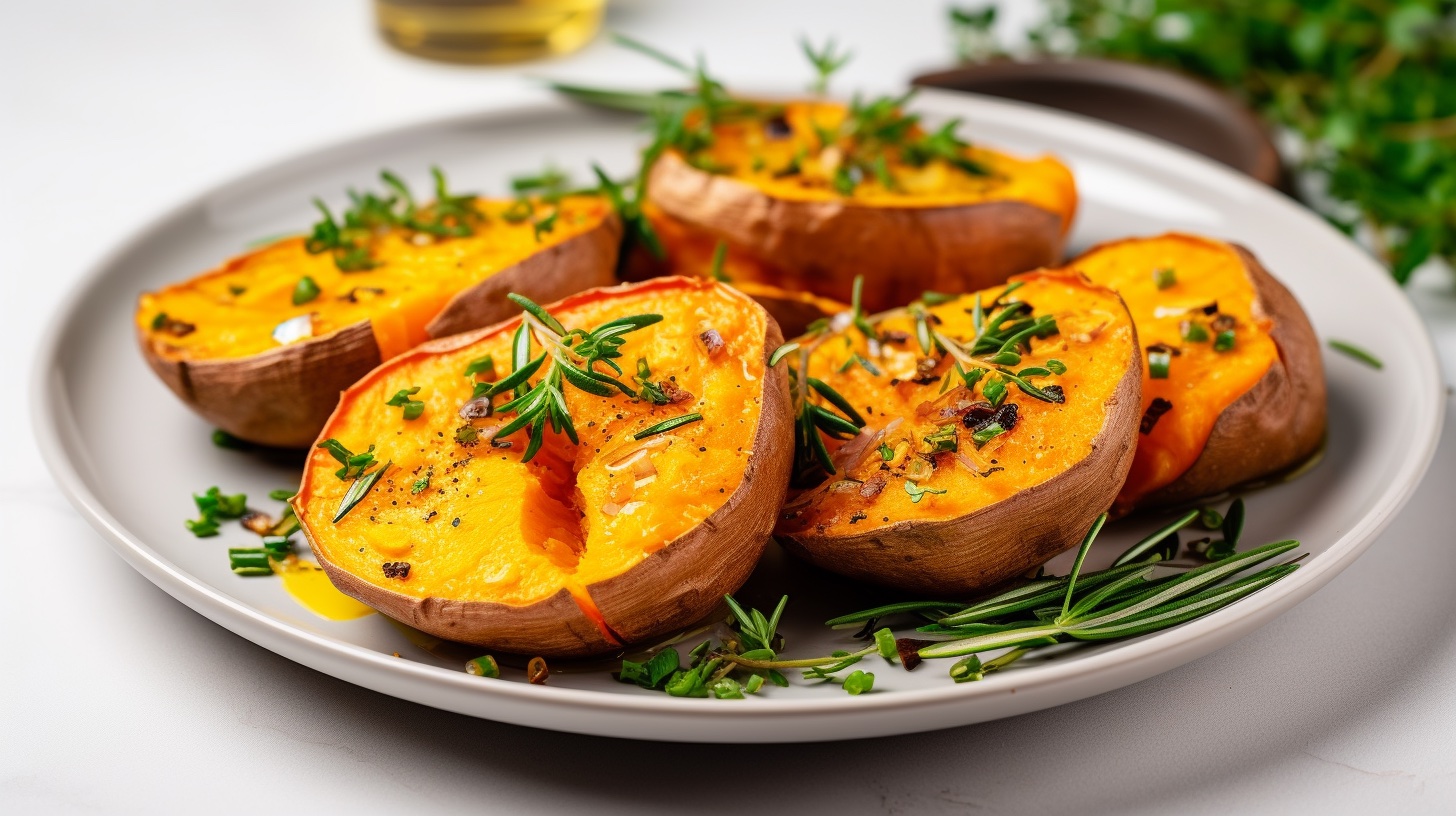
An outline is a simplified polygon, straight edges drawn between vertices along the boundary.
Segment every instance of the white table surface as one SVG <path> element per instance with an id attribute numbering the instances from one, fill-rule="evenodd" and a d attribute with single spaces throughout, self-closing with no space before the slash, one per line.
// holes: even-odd
<path id="1" fill-rule="evenodd" d="M 917 736 L 824 745 L 723 748 L 630 742 L 541 732 L 466 718 L 378 695 L 290 663 L 202 619 L 130 570 L 74 512 L 51 481 L 30 439 L 26 389 L 37 336 L 66 292 L 104 251 L 173 201 L 296 151 L 386 124 L 517 101 L 537 93 L 526 74 L 651 86 L 670 77 L 600 40 L 578 55 L 521 69 L 466 69 L 396 55 L 377 41 L 363 0 L 132 2 L 37 2 L 8 6 L 0 30 L 0 275 L 6 343 L 0 346 L 0 429 L 0 524 L 7 577 L 0 594 L 0 807 L 4 813 L 179 812 L 591 812 L 997 813 L 1447 813 L 1456 812 L 1456 546 L 1451 522 L 1456 432 L 1449 431 L 1421 490 L 1368 554 L 1316 596 L 1248 638 L 1179 670 L 1098 698 L 1009 720 Z M 705 49 L 718 73 L 747 86 L 799 84 L 805 72 L 792 40 L 801 32 L 834 33 L 858 53 L 838 84 L 888 90 L 951 56 L 941 2 L 661 2 L 617 2 L 608 24 L 675 50 Z M 1456 360 L 1456 288 L 1440 270 L 1427 270 L 1411 291 L 1441 345 L 1449 383 Z"/>

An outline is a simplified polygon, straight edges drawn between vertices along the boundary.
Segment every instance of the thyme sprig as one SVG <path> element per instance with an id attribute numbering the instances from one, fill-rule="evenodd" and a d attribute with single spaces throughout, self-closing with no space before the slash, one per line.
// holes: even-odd
<path id="1" fill-rule="evenodd" d="M 835 40 L 831 37 L 821 48 L 815 48 L 806 36 L 800 39 L 800 46 L 804 55 L 814 69 L 816 75 L 808 90 L 817 95 L 826 95 L 831 77 L 845 66 L 853 58 L 853 51 L 840 51 Z"/>
<path id="2" fill-rule="evenodd" d="M 523 309 L 522 321 L 513 338 L 513 371 L 508 375 L 482 389 L 478 385 L 473 398 L 492 398 L 508 391 L 514 392 L 514 398 L 495 409 L 498 413 L 515 413 L 516 417 L 495 432 L 491 441 L 499 440 L 523 429 L 529 429 L 529 441 L 522 460 L 527 463 L 538 453 L 544 443 L 546 427 L 550 427 L 553 433 L 565 433 L 574 445 L 579 439 L 564 397 L 565 384 L 600 397 L 610 397 L 617 393 L 636 398 L 638 393 L 619 378 L 624 373 L 618 362 L 626 334 L 660 322 L 664 318 L 659 314 L 643 314 L 613 319 L 591 330 L 568 329 L 541 306 L 520 294 L 512 293 L 506 296 Z M 532 357 L 533 340 L 541 345 L 542 352 Z M 539 371 L 544 373 L 535 383 L 529 382 Z M 598 365 L 611 370 L 613 375 L 598 370 Z"/>

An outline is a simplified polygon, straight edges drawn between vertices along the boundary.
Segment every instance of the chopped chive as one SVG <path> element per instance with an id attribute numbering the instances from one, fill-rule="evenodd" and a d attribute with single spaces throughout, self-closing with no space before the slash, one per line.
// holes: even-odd
<path id="1" fill-rule="evenodd" d="M 954 452 L 958 451 L 958 432 L 956 424 L 950 423 L 941 426 L 934 432 L 922 438 L 930 449 L 930 453 Z"/>
<path id="2" fill-rule="evenodd" d="M 978 449 L 982 447 L 992 439 L 1007 432 L 1006 429 L 998 422 L 993 421 L 983 428 L 977 431 L 972 434 L 972 440 Z"/>
<path id="3" fill-rule="evenodd" d="M 883 461 L 888 462 L 894 458 L 894 450 L 882 441 L 879 446 L 878 451 Z"/>
<path id="4" fill-rule="evenodd" d="M 285 489 L 277 489 L 269 492 L 269 498 L 276 501 L 287 501 L 291 499 L 296 495 L 297 491 Z"/>
<path id="5" fill-rule="evenodd" d="M 1156 269 L 1153 273 L 1153 279 L 1158 290 L 1165 290 L 1175 285 L 1177 281 L 1175 271 L 1172 267 Z"/>
<path id="6" fill-rule="evenodd" d="M 468 661 L 466 665 L 466 671 L 472 675 L 484 678 L 499 678 L 501 674 L 498 662 L 492 655 L 485 655 Z"/>
<path id="7" fill-rule="evenodd" d="M 1188 342 L 1205 342 L 1210 338 L 1207 329 L 1200 323 L 1196 321 L 1188 320 L 1180 323 L 1180 332 L 1183 339 Z"/>
<path id="8" fill-rule="evenodd" d="M 874 674 L 865 672 L 861 670 L 855 670 L 843 680 L 844 691 L 853 697 L 872 690 L 874 682 Z"/>
<path id="9" fill-rule="evenodd" d="M 1164 351 L 1148 351 L 1147 356 L 1149 375 L 1151 379 L 1168 379 L 1171 361 L 1171 353 Z"/>
<path id="10" fill-rule="evenodd" d="M 297 283 L 292 293 L 292 303 L 296 306 L 309 302 L 317 298 L 321 294 L 321 290 L 311 277 L 305 275 Z"/>
<path id="11" fill-rule="evenodd" d="M 744 692 L 748 694 L 755 694 L 761 689 L 764 684 L 764 677 L 758 674 L 754 674 L 749 677 L 744 687 Z"/>
<path id="12" fill-rule="evenodd" d="M 494 377 L 494 361 L 492 355 L 485 355 L 485 356 L 474 359 L 467 365 L 464 374 L 465 377 L 470 378 L 478 374 L 483 373 L 490 377 Z"/>
<path id="13" fill-rule="evenodd" d="M 251 443 L 242 440 L 227 432 L 220 429 L 215 429 L 211 435 L 211 441 L 216 447 L 235 450 L 244 450 L 252 447 Z"/>
<path id="14" fill-rule="evenodd" d="M 788 342 L 777 348 L 771 355 L 768 362 L 770 368 L 775 366 L 787 355 L 799 349 L 799 342 Z"/>
<path id="15" fill-rule="evenodd" d="M 873 632 L 877 650 L 882 657 L 893 664 L 898 656 L 895 636 L 890 628 L 882 628 Z"/>
<path id="16" fill-rule="evenodd" d="M 657 434 L 667 432 L 691 423 L 703 420 L 701 413 L 694 412 L 680 416 L 668 419 L 647 428 L 633 435 L 632 440 L 641 440 Z"/>
<path id="17" fill-rule="evenodd" d="M 981 662 L 977 656 L 973 654 L 962 659 L 953 664 L 949 670 L 949 676 L 957 683 L 976 681 L 982 679 L 983 675 Z"/>
<path id="18" fill-rule="evenodd" d="M 268 552 L 262 548 L 230 548 L 228 552 L 230 567 L 234 573 L 247 576 L 269 575 L 273 572 L 270 562 Z"/>
<path id="19" fill-rule="evenodd" d="M 1332 339 L 1327 342 L 1330 348 L 1378 370 L 1383 370 L 1383 362 L 1373 354 L 1349 342 Z"/>
<path id="20" fill-rule="evenodd" d="M 385 404 L 394 407 L 403 407 L 403 417 L 406 421 L 420 418 L 426 405 L 421 401 L 410 398 L 421 390 L 419 386 L 414 386 L 410 388 L 397 391 Z"/>
<path id="21" fill-rule="evenodd" d="M 710 268 L 710 275 L 713 280 L 724 283 L 729 283 L 730 279 L 724 272 L 724 268 L 728 246 L 725 241 L 720 240 L 715 249 Z"/>
<path id="22" fill-rule="evenodd" d="M 1235 334 L 1233 329 L 1227 329 L 1218 333 L 1215 338 L 1213 347 L 1216 352 L 1226 352 L 1235 348 Z"/>

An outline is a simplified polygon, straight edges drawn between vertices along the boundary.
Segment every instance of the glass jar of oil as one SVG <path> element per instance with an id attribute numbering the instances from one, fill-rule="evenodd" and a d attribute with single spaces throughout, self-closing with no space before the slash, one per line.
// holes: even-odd
<path id="1" fill-rule="evenodd" d="M 380 34 L 389 44 L 405 52 L 430 59 L 464 63 L 491 63 L 512 62 L 568 53 L 591 41 L 600 28 L 605 0 L 373 0 Z"/>

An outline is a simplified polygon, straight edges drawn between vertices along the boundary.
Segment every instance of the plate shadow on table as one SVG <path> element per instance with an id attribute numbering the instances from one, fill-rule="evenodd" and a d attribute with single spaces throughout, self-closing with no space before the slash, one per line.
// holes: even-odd
<path id="1" fill-rule="evenodd" d="M 825 744 L 736 746 L 656 743 L 561 734 L 483 721 L 388 697 L 318 674 L 214 627 L 214 648 L 231 654 L 229 661 L 247 665 L 256 682 L 294 692 L 276 706 L 239 712 L 246 722 L 300 742 L 368 746 L 368 763 L 394 769 L 418 768 L 420 756 L 446 784 L 430 791 L 437 797 L 490 797 L 492 780 L 502 773 L 540 787 L 542 804 L 593 806 L 597 811 L 655 809 L 690 800 L 698 811 L 742 810 L 738 790 L 772 797 L 776 810 L 955 812 L 979 808 L 1028 809 L 1074 802 L 1084 813 L 1213 797 L 1234 778 L 1282 772 L 1281 767 L 1340 734 L 1367 728 L 1414 689 L 1401 678 L 1414 676 L 1445 647 L 1456 624 L 1456 550 L 1432 517 L 1400 516 L 1359 563 L 1311 599 L 1241 642 L 1162 676 L 1082 702 L 995 722 L 917 735 Z M 1456 441 L 1448 437 L 1413 502 L 1441 502 L 1456 476 Z M 330 735 L 311 733 L 301 722 L 331 722 Z M 1130 780 L 1126 786 L 1093 785 L 1111 773 Z M 191 625 L 208 626 L 202 617 L 188 615 Z M 480 779 L 478 792 L 469 793 L 470 779 Z"/>

